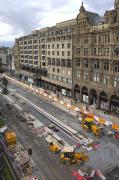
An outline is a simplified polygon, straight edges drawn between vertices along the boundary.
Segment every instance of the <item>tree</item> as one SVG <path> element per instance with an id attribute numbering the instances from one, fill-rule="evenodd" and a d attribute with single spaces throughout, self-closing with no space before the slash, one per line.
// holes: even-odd
<path id="1" fill-rule="evenodd" d="M 5 126 L 5 119 L 2 117 L 0 117 L 0 128 L 3 126 Z"/>
<path id="2" fill-rule="evenodd" d="M 2 93 L 5 95 L 9 94 L 8 93 L 8 89 L 4 87 L 3 86 Z"/>
<path id="3" fill-rule="evenodd" d="M 7 93 L 8 95 L 8 88 L 7 90 L 8 82 L 7 78 L 3 77 L 2 80 L 2 93 L 6 95 Z"/>
<path id="4" fill-rule="evenodd" d="M 7 88 L 8 82 L 7 78 L 5 77 L 3 77 L 2 80 L 2 85 Z"/>
<path id="5" fill-rule="evenodd" d="M 2 58 L 0 58 L 0 73 L 4 73 L 3 67 L 2 66 Z"/>

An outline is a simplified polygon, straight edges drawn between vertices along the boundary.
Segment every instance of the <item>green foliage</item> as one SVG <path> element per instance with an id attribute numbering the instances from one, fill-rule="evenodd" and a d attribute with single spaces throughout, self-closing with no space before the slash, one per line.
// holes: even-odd
<path id="1" fill-rule="evenodd" d="M 3 153 L 2 152 L 2 156 L 0 156 L 0 161 L 2 161 L 3 166 L 1 171 L 0 172 L 0 180 L 13 180 L 14 179 L 12 174 L 13 174 L 12 168 L 8 161 L 8 157 L 5 155 L 1 142 L 0 145 L 0 149 Z"/>
<path id="2" fill-rule="evenodd" d="M 3 126 L 5 126 L 5 119 L 1 117 L 0 118 L 0 128 Z"/>
<path id="3" fill-rule="evenodd" d="M 7 164 L 8 164 L 7 158 L 4 154 L 5 166 L 3 173 L 3 174 L 5 178 L 5 180 L 13 180 L 13 179 L 10 168 L 9 167 Z"/>
<path id="4" fill-rule="evenodd" d="M 7 88 L 8 82 L 7 78 L 3 77 L 2 80 L 2 84 L 5 88 L 6 86 Z"/>
<path id="5" fill-rule="evenodd" d="M 8 94 L 8 89 L 7 88 L 3 88 L 2 91 L 3 94 L 6 95 Z"/>
<path id="6" fill-rule="evenodd" d="M 8 88 L 7 90 L 8 82 L 8 81 L 6 77 L 3 77 L 2 80 L 2 93 L 6 95 L 8 94 Z"/>

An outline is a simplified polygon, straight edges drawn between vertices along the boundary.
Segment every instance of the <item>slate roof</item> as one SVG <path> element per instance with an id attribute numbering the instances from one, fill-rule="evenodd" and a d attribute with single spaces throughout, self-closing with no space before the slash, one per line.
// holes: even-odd
<path id="1" fill-rule="evenodd" d="M 91 12 L 87 11 L 86 10 L 87 16 L 88 14 L 90 24 L 95 24 L 101 20 L 101 17 L 96 13 Z"/>

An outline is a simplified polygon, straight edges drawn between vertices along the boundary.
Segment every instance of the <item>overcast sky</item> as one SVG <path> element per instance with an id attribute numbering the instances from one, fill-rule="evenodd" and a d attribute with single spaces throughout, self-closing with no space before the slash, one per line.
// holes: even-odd
<path id="1" fill-rule="evenodd" d="M 0 46 L 5 45 L 13 44 L 14 43 L 14 39 L 21 36 L 25 34 L 29 34 L 32 30 L 39 29 L 43 27 L 55 25 L 56 22 L 60 22 L 66 20 L 71 19 L 76 17 L 79 11 L 80 5 L 81 7 L 82 0 L 0 0 Z M 84 5 L 86 9 L 86 10 L 96 12 L 102 15 L 104 14 L 105 10 L 113 9 L 114 4 L 114 0 L 84 0 Z"/>

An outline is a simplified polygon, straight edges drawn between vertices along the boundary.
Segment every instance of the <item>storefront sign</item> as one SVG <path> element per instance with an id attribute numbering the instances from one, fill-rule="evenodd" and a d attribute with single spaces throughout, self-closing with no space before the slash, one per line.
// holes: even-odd
<path id="1" fill-rule="evenodd" d="M 33 84 L 33 79 L 28 77 L 28 82 Z"/>
<path id="2" fill-rule="evenodd" d="M 62 95 L 66 96 L 66 90 L 64 89 L 62 89 Z"/>
<path id="3" fill-rule="evenodd" d="M 84 95 L 83 96 L 83 101 L 87 103 L 88 103 L 88 96 Z"/>
<path id="4" fill-rule="evenodd" d="M 95 31 L 109 29 L 110 28 L 110 24 L 99 24 L 91 27 L 91 31 Z"/>

